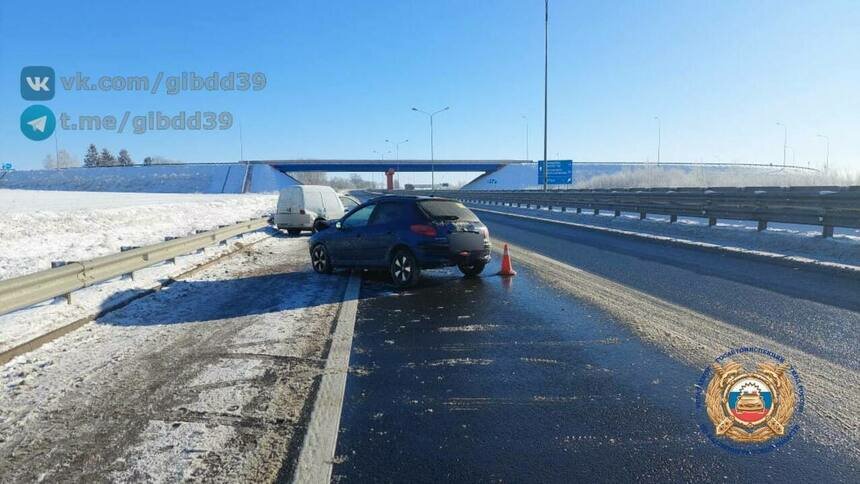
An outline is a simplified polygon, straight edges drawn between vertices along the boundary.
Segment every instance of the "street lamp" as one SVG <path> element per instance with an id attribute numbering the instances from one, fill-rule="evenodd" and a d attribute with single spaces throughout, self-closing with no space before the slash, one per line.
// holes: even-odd
<path id="1" fill-rule="evenodd" d="M 390 154 L 391 152 L 390 150 L 385 152 L 381 152 L 376 150 L 372 150 L 372 154 L 373 153 L 379 156 L 382 161 L 384 161 L 385 157 L 384 159 L 385 154 Z M 375 181 L 373 180 L 374 176 L 371 174 L 372 181 L 375 188 Z"/>
<path id="2" fill-rule="evenodd" d="M 431 184 L 432 190 L 435 190 L 435 167 L 434 148 L 433 125 L 433 117 L 437 114 L 450 109 L 447 105 L 446 107 L 437 111 L 431 113 L 412 107 L 412 110 L 426 115 L 429 117 L 430 123 L 430 137 L 431 159 Z"/>
<path id="3" fill-rule="evenodd" d="M 386 143 L 389 143 L 394 145 L 395 149 L 395 159 L 398 163 L 397 164 L 397 171 L 396 171 L 398 178 L 398 182 L 399 180 L 399 171 L 400 173 L 399 164 L 399 147 L 400 145 L 408 142 L 410 140 L 406 139 L 400 142 L 394 143 L 387 139 L 386 138 Z"/>
<path id="4" fill-rule="evenodd" d="M 784 129 L 784 134 L 783 155 L 783 167 L 787 166 L 786 165 L 787 151 L 787 126 L 781 122 L 777 122 L 776 125 L 782 126 Z"/>
<path id="5" fill-rule="evenodd" d="M 657 122 L 658 128 L 658 135 L 657 158 L 657 163 L 659 166 L 661 159 L 661 130 L 662 132 L 661 120 L 659 116 L 654 116 L 654 118 Z"/>
<path id="6" fill-rule="evenodd" d="M 817 137 L 823 138 L 826 142 L 826 155 L 825 160 L 824 169 L 825 173 L 828 170 L 829 164 L 830 140 L 829 137 L 818 133 Z"/>
<path id="7" fill-rule="evenodd" d="M 543 190 L 547 192 L 548 186 L 548 172 L 547 149 L 547 135 L 548 117 L 547 113 L 548 101 L 548 0 L 545 0 L 545 54 L 544 99 L 544 126 L 543 155 L 544 171 Z"/>

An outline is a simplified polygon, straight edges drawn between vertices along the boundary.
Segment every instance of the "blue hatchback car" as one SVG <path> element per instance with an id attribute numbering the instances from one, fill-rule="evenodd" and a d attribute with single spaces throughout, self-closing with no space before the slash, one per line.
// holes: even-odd
<path id="1" fill-rule="evenodd" d="M 491 245 L 488 230 L 473 212 L 458 201 L 449 199 L 417 196 L 383 196 L 368 201 L 356 207 L 341 219 L 331 223 L 308 239 L 312 265 L 316 272 L 329 274 L 337 267 L 388 268 L 395 285 L 402 287 L 415 285 L 422 269 L 457 266 L 465 276 L 475 276 L 481 273 L 490 259 Z"/>

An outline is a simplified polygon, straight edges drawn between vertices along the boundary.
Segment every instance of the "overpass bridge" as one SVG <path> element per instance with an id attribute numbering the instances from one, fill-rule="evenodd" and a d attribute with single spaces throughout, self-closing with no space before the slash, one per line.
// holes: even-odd
<path id="1" fill-rule="evenodd" d="M 393 189 L 393 175 L 397 172 L 479 172 L 490 173 L 511 164 L 527 163 L 531 160 L 424 160 L 420 159 L 398 160 L 370 159 L 339 160 L 333 159 L 301 159 L 297 160 L 258 160 L 246 162 L 252 164 L 267 164 L 284 173 L 293 172 L 319 171 L 330 172 L 382 172 L 386 174 L 388 189 Z"/>

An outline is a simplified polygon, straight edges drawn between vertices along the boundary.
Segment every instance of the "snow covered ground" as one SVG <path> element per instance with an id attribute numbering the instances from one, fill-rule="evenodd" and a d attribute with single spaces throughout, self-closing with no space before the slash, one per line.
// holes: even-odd
<path id="1" fill-rule="evenodd" d="M 6 209 L 0 221 L 0 280 L 50 268 L 51 262 L 83 260 L 119 252 L 122 246 L 139 246 L 162 242 L 165 236 L 183 236 L 194 232 L 265 215 L 274 208 L 275 195 L 178 195 L 0 190 L 0 202 Z M 263 233 L 254 233 L 230 242 L 227 246 L 209 247 L 202 253 L 178 257 L 175 264 L 163 264 L 136 272 L 134 279 L 117 279 L 74 292 L 71 305 L 59 300 L 0 316 L 0 351 L 9 349 L 64 325 L 95 313 L 108 301 L 117 302 L 118 298 L 127 298 L 157 285 L 158 281 L 178 274 L 237 247 L 238 242 L 246 244 L 264 237 Z"/>
<path id="2" fill-rule="evenodd" d="M 280 237 L 269 238 L 157 293 L 138 300 L 43 347 L 16 358 L 0 368 L 0 475 L 10 482 L 65 481 L 176 482 L 180 481 L 273 482 L 290 457 L 292 439 L 303 430 L 303 413 L 314 382 L 323 370 L 327 343 L 347 278 L 339 275 L 321 276 L 310 270 L 305 239 Z"/>
<path id="3" fill-rule="evenodd" d="M 52 261 L 78 261 L 118 252 L 122 246 L 140 246 L 163 241 L 165 236 L 183 236 L 193 232 L 266 215 L 274 210 L 277 195 L 250 195 L 158 194 L 131 193 L 0 190 L 0 232 L 2 239 L 0 246 L 0 280 L 50 268 Z"/>
<path id="4" fill-rule="evenodd" d="M 821 227 L 773 223 L 764 231 L 758 233 L 755 222 L 731 221 L 719 221 L 715 227 L 708 227 L 706 219 L 679 217 L 677 223 L 670 224 L 667 217 L 656 215 L 640 221 L 638 213 L 623 213 L 618 217 L 614 217 L 612 212 L 604 212 L 596 216 L 589 213 L 561 212 L 559 208 L 549 212 L 545 207 L 539 210 L 484 204 L 469 204 L 477 208 L 559 220 L 593 226 L 617 229 L 650 235 L 683 239 L 695 242 L 755 251 L 762 251 L 832 263 L 860 266 L 860 230 L 837 228 L 833 238 L 821 238 Z"/>
<path id="5" fill-rule="evenodd" d="M 603 163 L 573 162 L 574 184 L 552 186 L 558 188 L 696 187 L 757 186 L 843 186 L 860 184 L 860 174 L 854 173 L 830 171 L 826 173 L 769 167 L 743 167 L 680 165 L 628 165 L 617 163 Z M 537 163 L 525 163 L 506 166 L 497 171 L 478 178 L 462 188 L 468 190 L 505 190 L 542 188 L 542 183 L 538 176 Z"/>
<path id="6" fill-rule="evenodd" d="M 137 166 L 123 167 L 72 168 L 57 170 L 34 170 L 12 171 L 0 179 L 0 189 L 58 190 L 163 193 L 208 193 L 212 194 L 231 193 L 258 193 L 275 192 L 287 186 L 296 185 L 296 180 L 267 165 L 249 165 L 238 163 L 222 163 L 218 164 L 192 164 Z"/>

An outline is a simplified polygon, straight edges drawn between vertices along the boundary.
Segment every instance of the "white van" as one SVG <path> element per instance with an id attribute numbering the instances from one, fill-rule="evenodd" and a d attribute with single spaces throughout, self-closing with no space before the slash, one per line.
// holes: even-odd
<path id="1" fill-rule="evenodd" d="M 290 235 L 297 235 L 303 230 L 315 230 L 315 225 L 322 221 L 339 219 L 344 216 L 345 211 L 337 192 L 329 186 L 307 185 L 296 185 L 284 189 L 280 191 L 276 212 L 274 218 L 275 225 L 279 229 L 286 229 Z"/>

